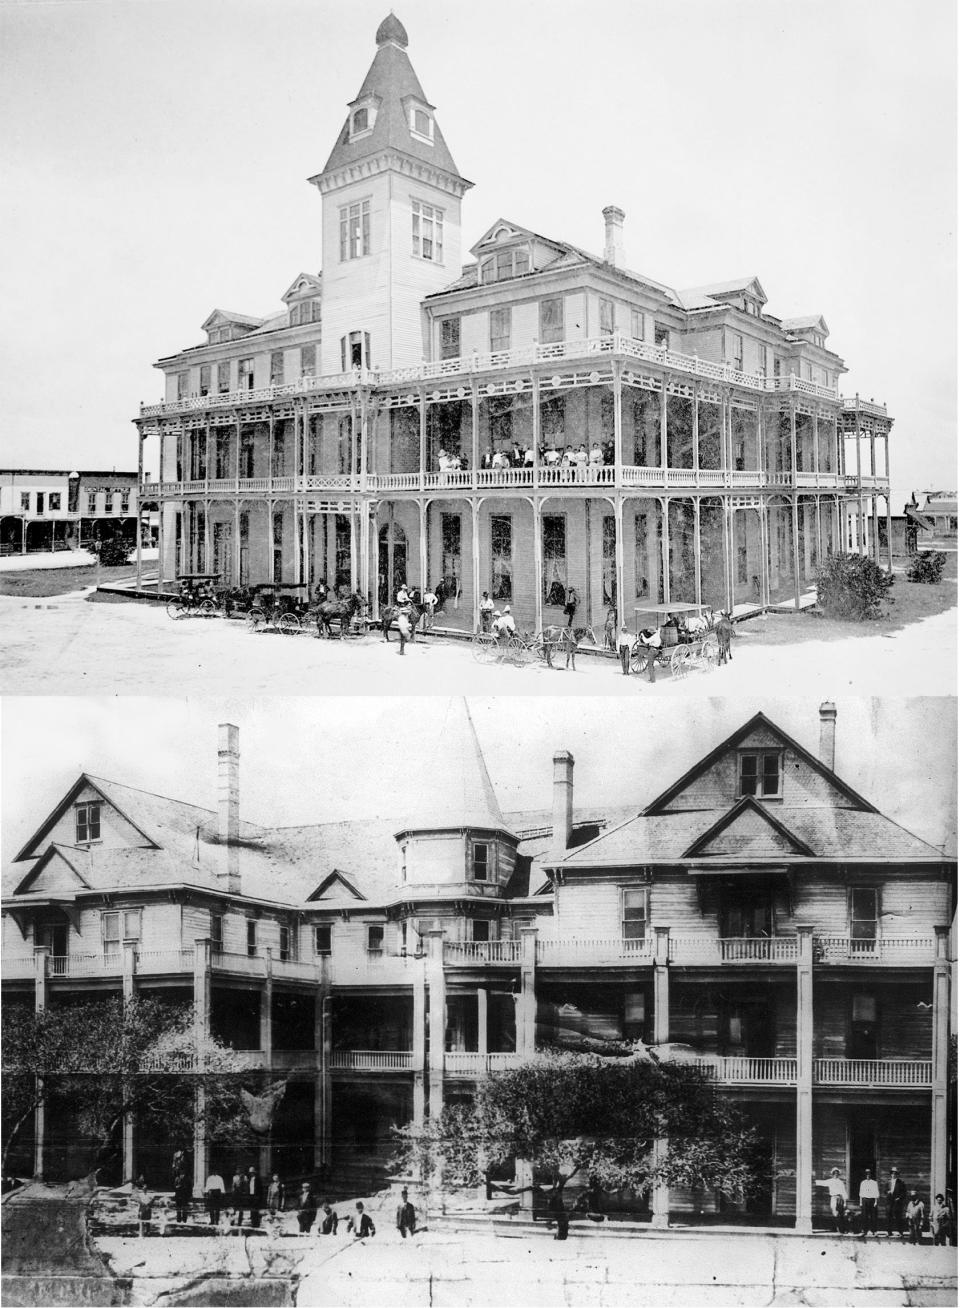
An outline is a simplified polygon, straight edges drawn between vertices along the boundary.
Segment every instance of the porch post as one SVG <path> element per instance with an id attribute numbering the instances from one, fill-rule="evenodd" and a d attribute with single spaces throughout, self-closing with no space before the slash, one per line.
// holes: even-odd
<path id="1" fill-rule="evenodd" d="M 429 1113 L 431 1118 L 439 1118 L 443 1108 L 443 1090 L 446 1014 L 445 977 L 443 963 L 443 941 L 444 933 L 442 929 L 430 929 L 425 934 L 427 941 L 426 973 L 429 986 L 429 1031 L 430 1037 L 429 1060 Z"/>
<path id="2" fill-rule="evenodd" d="M 661 556 L 663 605 L 670 605 L 670 563 L 669 540 L 669 496 L 664 496 L 659 499 L 661 511 Z"/>
<path id="3" fill-rule="evenodd" d="M 949 929 L 945 926 L 936 926 L 936 950 L 933 977 L 932 1099 L 930 1186 L 930 1204 L 937 1193 L 945 1194 L 947 1181 L 948 1141 L 948 1097 L 947 1090 L 950 1023 L 950 966 L 947 947 Z"/>
<path id="4" fill-rule="evenodd" d="M 425 482 L 427 447 L 426 394 L 425 387 L 421 384 L 419 400 L 419 489 L 422 493 L 425 488 Z"/>
<path id="5" fill-rule="evenodd" d="M 481 502 L 474 493 L 471 497 L 470 505 L 471 511 L 471 537 L 473 604 L 473 630 L 478 631 L 480 627 L 480 577 L 481 573 L 480 560 L 480 514 Z"/>
<path id="6" fill-rule="evenodd" d="M 50 950 L 48 946 L 39 946 L 34 949 L 35 986 L 34 1005 L 36 1014 L 42 1012 L 46 1006 L 48 983 Z M 38 1092 L 38 1101 L 34 1116 L 34 1177 L 38 1180 L 43 1180 L 44 1166 L 46 1110 L 44 1100 Z M 38 1077 L 40 1084 L 38 1089 L 42 1089 L 42 1078 Z"/>
<path id="7" fill-rule="evenodd" d="M 329 1144 L 331 1136 L 331 1122 L 330 1118 L 331 1090 L 331 1001 L 329 967 L 329 958 L 321 957 L 319 961 L 319 987 L 314 1017 L 314 1045 L 316 1053 L 316 1075 L 314 1095 L 314 1166 L 318 1171 L 329 1162 Z"/>
<path id="8" fill-rule="evenodd" d="M 800 597 L 801 579 L 799 553 L 799 520 L 798 497 L 795 489 L 791 497 L 792 549 L 792 558 L 795 598 L 795 607 L 798 612 L 800 608 Z"/>
<path id="9" fill-rule="evenodd" d="M 701 509 L 700 496 L 696 495 L 693 500 L 694 512 L 694 552 L 695 574 L 695 603 L 702 604 L 702 577 L 701 554 L 701 519 L 700 515 Z"/>
<path id="10" fill-rule="evenodd" d="M 413 1125 L 419 1129 L 423 1128 L 425 1117 L 426 1001 L 426 959 L 422 958 L 414 961 L 413 984 L 413 1029 L 412 1033 L 413 1109 Z"/>
<path id="11" fill-rule="evenodd" d="M 272 1022 L 273 975 L 272 965 L 274 952 L 268 946 L 264 951 L 264 960 L 265 976 L 264 987 L 261 997 L 260 1020 L 260 1045 L 263 1056 L 263 1066 L 265 1071 L 269 1076 L 272 1066 L 273 1041 Z M 271 1148 L 269 1134 L 267 1138 L 258 1145 L 258 1168 L 261 1176 L 269 1176 L 271 1172 Z"/>
<path id="12" fill-rule="evenodd" d="M 210 1029 L 211 969 L 211 943 L 209 937 L 194 941 L 193 992 L 194 1014 L 194 1037 L 196 1056 L 199 1064 Z M 193 1198 L 202 1198 L 208 1167 L 208 1154 L 205 1111 L 205 1090 L 200 1077 L 195 1094 L 193 1145 L 194 1174 L 193 1179 Z"/>
<path id="13" fill-rule="evenodd" d="M 669 927 L 656 926 L 655 930 L 654 971 L 654 1018 L 653 1045 L 668 1043 L 670 1037 L 669 986 Z M 662 1229 L 669 1226 L 669 1213 L 670 1191 L 666 1185 L 656 1183 L 651 1194 L 652 1227 Z M 662 1138 L 656 1140 L 654 1146 L 654 1157 L 657 1162 L 665 1155 L 668 1140 Z"/>
<path id="14" fill-rule="evenodd" d="M 428 557 L 427 524 L 426 520 L 428 509 L 428 504 L 422 496 L 418 499 L 419 521 L 419 554 L 420 584 L 424 589 L 427 585 L 429 564 Z M 392 603 L 394 598 L 389 592 L 393 585 L 392 574 L 388 579 L 388 603 Z"/>
<path id="15" fill-rule="evenodd" d="M 531 500 L 533 519 L 534 572 L 534 607 L 535 613 L 534 624 L 536 632 L 541 632 L 543 627 L 543 553 L 541 501 L 535 490 Z"/>
<path id="16" fill-rule="evenodd" d="M 488 1025 L 488 996 L 486 988 L 482 984 L 477 987 L 477 1007 L 478 1029 L 477 1049 L 479 1054 L 486 1055 L 489 1050 Z"/>
<path id="17" fill-rule="evenodd" d="M 812 1118 L 813 1094 L 813 925 L 799 925 L 797 929 L 797 1032 L 796 1037 L 797 1059 L 796 1122 L 796 1201 L 795 1230 L 809 1234 L 812 1230 Z"/>
<path id="18" fill-rule="evenodd" d="M 134 1179 L 134 1159 L 135 1115 L 131 1110 L 123 1113 L 122 1126 L 122 1169 L 121 1174 L 123 1179 Z M 122 991 L 124 1007 L 133 1000 L 135 991 L 136 948 L 132 942 L 124 942 L 122 948 Z"/>
<path id="19" fill-rule="evenodd" d="M 520 992 L 517 998 L 516 1021 L 516 1051 L 524 1058 L 533 1057 L 536 1045 L 536 957 L 537 927 L 523 927 L 520 931 Z M 532 1166 L 527 1159 L 517 1158 L 515 1164 L 515 1184 L 520 1187 L 519 1200 L 520 1212 L 531 1218 L 533 1211 L 533 1179 Z"/>
<path id="20" fill-rule="evenodd" d="M 857 553 L 864 554 L 864 537 L 862 479 L 861 456 L 861 431 L 859 425 L 859 415 L 856 431 L 856 482 L 857 508 L 856 512 L 857 532 Z"/>
<path id="21" fill-rule="evenodd" d="M 136 588 L 139 594 L 142 587 L 142 518 L 141 501 L 143 490 L 143 472 L 144 454 L 143 450 L 144 434 L 138 425 L 138 475 L 136 521 Z M 69 507 L 69 482 L 68 484 L 68 509 Z"/>
<path id="22" fill-rule="evenodd" d="M 627 618 L 624 590 L 624 574 L 625 570 L 624 557 L 623 522 L 623 511 L 624 507 L 622 491 L 617 489 L 614 495 L 615 547 L 617 629 L 621 623 L 625 623 Z M 614 632 L 615 643 L 618 635 Z"/>

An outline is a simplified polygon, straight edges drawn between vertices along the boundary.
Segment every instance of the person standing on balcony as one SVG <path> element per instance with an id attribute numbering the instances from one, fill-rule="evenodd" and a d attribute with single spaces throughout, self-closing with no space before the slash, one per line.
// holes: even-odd
<path id="1" fill-rule="evenodd" d="M 829 1194 L 830 1209 L 836 1232 L 842 1235 L 846 1233 L 846 1222 L 847 1190 L 838 1168 L 834 1167 L 828 1180 L 815 1180 L 815 1186 L 827 1187 Z"/>
<path id="2" fill-rule="evenodd" d="M 906 1187 L 899 1174 L 898 1168 L 895 1166 L 890 1168 L 890 1174 L 886 1190 L 886 1202 L 887 1236 L 891 1239 L 895 1226 L 899 1237 L 903 1239 L 904 1213 L 904 1207 L 906 1199 Z"/>
<path id="3" fill-rule="evenodd" d="M 621 664 L 622 674 L 626 676 L 630 674 L 630 660 L 633 643 L 633 639 L 625 623 L 621 625 L 618 640 L 618 650 Z"/>
<path id="4" fill-rule="evenodd" d="M 925 1217 L 925 1205 L 915 1189 L 910 1191 L 909 1201 L 906 1206 L 906 1217 L 910 1232 L 910 1244 L 922 1243 L 922 1233 Z"/>
<path id="5" fill-rule="evenodd" d="M 595 470 L 602 466 L 604 459 L 603 451 L 601 445 L 595 441 L 591 446 L 589 453 L 589 462 L 591 470 Z"/>
<path id="6" fill-rule="evenodd" d="M 878 1184 L 872 1173 L 871 1169 L 865 1169 L 864 1177 L 859 1185 L 859 1197 L 861 1212 L 861 1237 L 865 1239 L 869 1229 L 874 1236 L 878 1236 L 877 1223 L 879 1196 L 879 1189 Z"/>
<path id="7" fill-rule="evenodd" d="M 212 1226 L 219 1226 L 220 1220 L 221 1208 L 224 1200 L 225 1188 L 222 1176 L 214 1168 L 205 1180 L 204 1192 Z"/>

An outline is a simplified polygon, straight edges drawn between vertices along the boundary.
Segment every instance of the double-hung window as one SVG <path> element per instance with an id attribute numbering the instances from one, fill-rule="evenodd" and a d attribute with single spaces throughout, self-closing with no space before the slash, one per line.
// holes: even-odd
<path id="1" fill-rule="evenodd" d="M 643 341 L 644 337 L 644 316 L 642 310 L 631 309 L 631 335 L 634 339 Z"/>
<path id="2" fill-rule="evenodd" d="M 459 358 L 461 350 L 461 321 L 459 316 L 440 319 L 440 356 L 442 360 Z"/>
<path id="3" fill-rule="evenodd" d="M 238 389 L 242 391 L 254 389 L 255 379 L 254 366 L 254 362 L 253 358 L 245 358 L 238 361 Z"/>
<path id="4" fill-rule="evenodd" d="M 647 920 L 647 893 L 645 888 L 637 888 L 622 890 L 622 938 L 626 941 L 641 941 L 645 939 Z"/>
<path id="5" fill-rule="evenodd" d="M 601 336 L 609 336 L 614 333 L 615 313 L 613 300 L 605 298 L 601 298 L 599 302 L 600 316 L 600 332 Z"/>
<path id="6" fill-rule="evenodd" d="M 103 950 L 104 955 L 118 954 L 125 943 L 138 943 L 141 937 L 141 915 L 139 909 L 104 912 L 101 919 Z"/>
<path id="7" fill-rule="evenodd" d="M 739 795 L 766 798 L 773 798 L 781 796 L 781 753 L 776 750 L 754 750 L 741 752 L 739 756 Z"/>
<path id="8" fill-rule="evenodd" d="M 210 932 L 211 950 L 215 953 L 222 953 L 224 948 L 224 914 L 216 912 L 211 912 L 210 923 Z"/>
<path id="9" fill-rule="evenodd" d="M 258 950 L 258 933 L 257 920 L 253 918 L 248 918 L 246 924 L 246 944 L 248 957 L 253 957 L 257 956 Z"/>
<path id="10" fill-rule="evenodd" d="M 370 253 L 370 200 L 362 200 L 339 209 L 340 229 L 340 261 L 343 262 L 365 256 Z"/>
<path id="11" fill-rule="evenodd" d="M 490 346 L 491 352 L 506 351 L 511 348 L 511 341 L 512 315 L 510 306 L 490 309 Z"/>
<path id="12" fill-rule="evenodd" d="M 474 842 L 472 849 L 472 875 L 474 881 L 487 882 L 490 878 L 491 846 L 485 842 Z"/>
<path id="13" fill-rule="evenodd" d="M 849 894 L 849 912 L 851 952 L 858 953 L 871 953 L 875 951 L 878 937 L 879 913 L 879 890 L 875 887 L 851 887 Z"/>
<path id="14" fill-rule="evenodd" d="M 377 924 L 370 924 L 367 928 L 367 952 L 370 954 L 382 954 L 384 945 L 385 928 L 381 925 Z"/>
<path id="15" fill-rule="evenodd" d="M 270 352 L 270 385 L 282 385 L 284 381 L 284 352 L 280 350 Z"/>
<path id="16" fill-rule="evenodd" d="M 76 838 L 77 844 L 85 844 L 101 840 L 101 804 L 97 802 L 89 802 L 77 805 L 76 812 Z"/>
<path id="17" fill-rule="evenodd" d="M 314 929 L 314 935 L 315 953 L 319 956 L 329 956 L 332 951 L 332 927 L 328 924 L 316 925 Z"/>
<path id="18" fill-rule="evenodd" d="M 443 263 L 443 210 L 417 200 L 412 200 L 412 252 L 414 256 L 438 263 Z"/>
<path id="19" fill-rule="evenodd" d="M 555 343 L 563 341 L 564 337 L 563 297 L 552 297 L 540 301 L 540 343 Z"/>

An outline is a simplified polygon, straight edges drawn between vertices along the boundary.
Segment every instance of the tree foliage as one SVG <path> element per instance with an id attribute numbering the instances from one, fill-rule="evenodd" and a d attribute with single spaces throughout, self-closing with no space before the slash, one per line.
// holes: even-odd
<path id="1" fill-rule="evenodd" d="M 892 574 L 886 573 L 870 558 L 856 554 L 830 553 L 822 561 L 818 569 L 816 582 L 819 607 L 831 617 L 859 621 L 876 618 L 881 615 L 883 601 L 893 583 Z"/>
<path id="2" fill-rule="evenodd" d="M 120 566 L 127 563 L 135 547 L 133 543 L 127 539 L 120 536 L 101 541 L 98 552 L 101 566 Z"/>
<path id="3" fill-rule="evenodd" d="M 573 1176 L 593 1177 L 602 1188 L 647 1191 L 653 1184 L 722 1190 L 730 1199 L 741 1199 L 755 1183 L 757 1134 L 697 1067 L 684 1062 L 657 1062 L 645 1057 L 605 1058 L 595 1055 L 546 1053 L 518 1067 L 495 1073 L 480 1083 L 473 1105 L 449 1107 L 419 1130 L 411 1125 L 396 1132 L 400 1140 L 399 1166 L 428 1174 L 440 1167 L 447 1185 L 479 1185 L 491 1170 L 513 1157 L 527 1159 L 558 1195 Z"/>
<path id="4" fill-rule="evenodd" d="M 239 1093 L 251 1080 L 248 1058 L 208 1037 L 196 1039 L 193 1006 L 136 997 L 125 1003 L 119 997 L 76 1004 L 50 1005 L 38 1013 L 21 1005 L 8 1005 L 3 1012 L 3 1167 L 23 1128 L 40 1103 L 72 1113 L 81 1132 L 92 1141 L 91 1171 L 114 1149 L 117 1130 L 127 1114 L 148 1113 L 153 1124 L 172 1142 L 190 1144 L 197 1111 L 195 1089 L 203 1088 L 208 1135 L 215 1139 L 225 1136 L 242 1143 L 251 1133 Z"/>
<path id="5" fill-rule="evenodd" d="M 911 558 L 911 562 L 906 574 L 908 581 L 926 584 L 935 584 L 941 582 L 946 560 L 946 554 L 939 551 L 914 552 Z"/>

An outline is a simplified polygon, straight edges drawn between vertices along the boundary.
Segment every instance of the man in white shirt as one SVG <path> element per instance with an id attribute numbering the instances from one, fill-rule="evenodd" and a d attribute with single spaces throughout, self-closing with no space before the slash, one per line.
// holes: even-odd
<path id="1" fill-rule="evenodd" d="M 646 669 L 649 682 L 656 682 L 655 668 L 657 653 L 662 647 L 662 637 L 659 627 L 653 630 L 652 634 L 648 636 L 642 631 L 638 634 L 638 642 L 645 647 L 646 657 Z"/>
<path id="2" fill-rule="evenodd" d="M 831 1213 L 833 1217 L 836 1231 L 840 1234 L 846 1234 L 846 1216 L 847 1194 L 846 1186 L 840 1175 L 839 1169 L 834 1167 L 828 1180 L 816 1180 L 814 1185 L 828 1188 Z"/>
<path id="3" fill-rule="evenodd" d="M 873 1177 L 871 1169 L 865 1169 L 864 1177 L 859 1186 L 859 1198 L 861 1210 L 861 1237 L 865 1239 L 869 1229 L 877 1237 L 877 1225 L 879 1194 L 878 1181 Z"/>
<path id="4" fill-rule="evenodd" d="M 224 1200 L 225 1186 L 222 1176 L 217 1171 L 211 1171 L 205 1182 L 204 1191 L 210 1216 L 210 1225 L 219 1226 L 221 1208 Z"/>
<path id="5" fill-rule="evenodd" d="M 479 607 L 480 613 L 480 618 L 481 632 L 486 633 L 490 631 L 495 609 L 494 603 L 490 597 L 488 592 L 484 591 Z"/>
<path id="6" fill-rule="evenodd" d="M 623 675 L 629 675 L 630 671 L 630 660 L 633 643 L 633 637 L 624 623 L 620 629 L 618 640 L 618 649 Z"/>
<path id="7" fill-rule="evenodd" d="M 495 611 L 492 627 L 494 633 L 502 643 L 506 643 L 510 636 L 516 633 L 516 626 L 509 604 L 504 609 L 502 615 Z"/>

